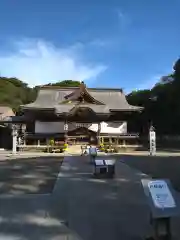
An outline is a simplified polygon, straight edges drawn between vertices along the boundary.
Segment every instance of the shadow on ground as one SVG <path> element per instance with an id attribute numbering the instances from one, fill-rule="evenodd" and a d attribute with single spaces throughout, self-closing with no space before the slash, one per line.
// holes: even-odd
<path id="1" fill-rule="evenodd" d="M 5 159 L 0 161 L 0 194 L 11 194 L 15 195 L 24 194 L 38 194 L 51 193 L 53 189 L 58 174 L 62 163 L 62 158 L 58 157 L 34 157 L 32 158 L 24 158 L 8 159 L 10 160 Z"/>
<path id="2" fill-rule="evenodd" d="M 58 185 L 55 186 L 60 190 L 52 195 L 51 212 L 52 216 L 56 218 L 60 217 L 63 221 L 67 221 L 69 228 L 76 232 L 83 240 L 97 240 L 101 239 L 106 240 L 110 239 L 115 240 L 123 239 L 124 240 L 133 240 L 144 239 L 144 237 L 149 230 L 149 211 L 140 181 L 139 172 L 136 176 L 136 172 L 120 162 L 117 165 L 116 177 L 113 179 L 98 179 L 93 177 L 93 166 L 89 164 L 87 158 L 79 157 L 67 157 L 68 161 L 63 163 L 61 174 L 59 176 L 60 180 Z M 58 202 L 59 206 L 57 210 L 56 206 Z"/>
<path id="3" fill-rule="evenodd" d="M 150 178 L 145 174 L 149 174 L 155 177 L 171 178 L 175 184 L 179 184 L 178 170 L 179 162 L 174 166 L 170 168 L 168 165 L 170 165 L 179 158 L 173 159 L 161 158 L 126 156 L 122 156 L 120 161 L 117 161 L 116 170 L 116 177 L 113 179 L 99 179 L 93 178 L 93 166 L 89 164 L 87 158 L 73 157 L 68 158 L 68 162 L 62 166 L 62 172 L 60 176 L 61 179 L 59 188 L 57 185 L 59 191 L 53 197 L 51 207 L 52 205 L 51 213 L 53 217 L 60 217 L 69 223 L 69 227 L 78 233 L 84 240 L 114 239 L 132 240 L 143 239 L 152 231 L 149 220 L 149 209 L 146 198 L 144 194 L 141 182 L 141 178 Z M 173 219 L 172 223 L 173 235 L 180 239 L 179 227 L 180 221 L 180 217 Z M 59 205 L 59 209 L 53 209 L 57 201 Z M 177 172 L 174 172 L 177 176 L 172 175 L 175 168 Z M 180 200 L 179 194 L 177 197 L 178 201 Z M 101 158 L 110 158 L 110 156 L 103 157 Z M 126 164 L 122 163 L 121 160 L 125 162 Z M 163 167 L 160 166 L 164 163 Z"/>
<path id="4" fill-rule="evenodd" d="M 68 228 L 67 228 L 60 222 L 58 218 L 53 217 L 49 217 L 48 213 L 50 200 L 49 199 L 50 196 L 40 196 L 36 197 L 34 196 L 27 198 L 18 197 L 13 199 L 9 198 L 0 199 L 0 239 L 7 240 L 57 240 L 55 239 L 62 240 L 70 239 L 74 240 L 78 240 L 78 238 L 70 232 Z"/>
<path id="5" fill-rule="evenodd" d="M 142 172 L 149 175 L 153 178 L 164 178 L 169 179 L 176 190 L 180 191 L 180 157 L 174 156 L 168 157 L 170 156 L 131 156 L 125 155 L 120 157 L 120 159 L 131 167 L 137 169 Z"/>
<path id="6" fill-rule="evenodd" d="M 0 165 L 0 180 L 2 184 L 0 188 L 0 239 L 7 240 L 65 240 L 67 239 L 76 240 L 80 239 L 76 235 L 69 230 L 65 225 L 61 223 L 60 219 L 49 215 L 52 194 L 40 194 L 43 193 L 48 193 L 53 192 L 54 185 L 58 175 L 62 161 L 58 158 L 54 157 L 39 157 L 35 158 L 26 158 L 6 160 L 1 160 Z M 2 194 L 3 193 L 10 193 L 10 195 Z M 57 205 L 58 210 L 59 205 Z"/>

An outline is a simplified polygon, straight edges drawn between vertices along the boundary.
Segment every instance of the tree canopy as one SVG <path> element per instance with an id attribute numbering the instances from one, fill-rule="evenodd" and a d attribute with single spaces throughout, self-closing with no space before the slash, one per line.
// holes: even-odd
<path id="1" fill-rule="evenodd" d="M 58 81 L 60 82 L 46 84 L 45 86 L 54 86 L 69 87 L 76 87 L 80 85 L 80 81 L 68 80 L 64 80 L 62 81 Z"/>
<path id="2" fill-rule="evenodd" d="M 158 134 L 180 134 L 180 75 L 180 59 L 174 64 L 174 72 L 165 77 L 162 77 L 161 81 L 157 84 L 150 90 L 143 90 L 130 93 L 127 97 L 128 102 L 133 105 L 139 105 L 145 108 L 142 114 L 138 116 L 138 121 L 143 125 L 146 132 L 148 131 L 150 124 L 153 124 Z M 130 119 L 133 121 L 135 118 Z M 136 126 L 133 127 L 136 128 Z"/>

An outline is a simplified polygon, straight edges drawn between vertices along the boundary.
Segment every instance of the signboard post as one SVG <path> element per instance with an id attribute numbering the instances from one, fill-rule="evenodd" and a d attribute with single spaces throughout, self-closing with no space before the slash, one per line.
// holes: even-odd
<path id="1" fill-rule="evenodd" d="M 99 159 L 95 158 L 94 163 L 95 168 L 94 171 L 94 175 L 97 176 L 101 176 L 111 178 L 113 178 L 115 173 L 115 159 Z"/>
<path id="2" fill-rule="evenodd" d="M 153 228 L 153 236 L 150 238 L 146 238 L 148 239 L 161 240 L 172 240 L 171 236 L 170 221 L 171 217 L 176 215 L 178 214 L 174 191 L 171 185 L 169 180 L 164 180 L 160 179 L 158 180 L 146 179 L 142 179 L 142 185 L 150 207 L 151 213 L 150 223 L 152 224 Z"/>
<path id="3" fill-rule="evenodd" d="M 156 133 L 153 126 L 151 126 L 149 132 L 149 136 L 150 150 L 150 155 L 152 156 L 156 154 Z"/>

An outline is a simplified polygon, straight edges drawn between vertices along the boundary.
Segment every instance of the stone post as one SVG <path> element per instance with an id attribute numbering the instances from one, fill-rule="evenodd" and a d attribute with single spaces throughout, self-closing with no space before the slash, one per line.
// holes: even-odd
<path id="1" fill-rule="evenodd" d="M 68 124 L 66 120 L 65 119 L 64 126 L 64 150 L 66 151 L 68 147 L 68 133 L 67 135 L 68 131 Z"/>
<path id="2" fill-rule="evenodd" d="M 156 134 L 155 130 L 153 126 L 151 126 L 149 130 L 149 136 L 150 150 L 150 155 L 152 156 L 156 154 Z"/>
<path id="3" fill-rule="evenodd" d="M 17 129 L 17 125 L 16 124 L 12 124 L 12 153 L 15 154 L 16 154 L 17 150 L 17 134 L 18 136 Z"/>
<path id="4" fill-rule="evenodd" d="M 26 143 L 26 124 L 22 124 L 21 129 L 23 137 L 23 144 L 25 147 Z"/>

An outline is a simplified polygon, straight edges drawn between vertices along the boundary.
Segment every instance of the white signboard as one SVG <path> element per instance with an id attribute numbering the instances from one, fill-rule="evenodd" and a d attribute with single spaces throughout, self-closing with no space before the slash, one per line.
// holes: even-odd
<path id="1" fill-rule="evenodd" d="M 95 159 L 95 162 L 96 166 L 103 166 L 104 165 L 104 161 L 101 159 Z"/>
<path id="2" fill-rule="evenodd" d="M 68 124 L 66 122 L 64 125 L 64 130 L 67 131 L 68 131 Z"/>
<path id="3" fill-rule="evenodd" d="M 176 205 L 173 197 L 166 182 L 162 180 L 154 180 L 156 181 L 151 181 L 148 183 L 148 187 L 154 203 L 155 207 L 163 209 L 166 208 L 172 208 L 176 207 Z"/>
<path id="4" fill-rule="evenodd" d="M 105 164 L 108 165 L 114 165 L 115 164 L 115 160 L 113 159 L 109 159 L 111 160 L 105 160 Z"/>
<path id="5" fill-rule="evenodd" d="M 156 153 L 156 135 L 155 131 L 151 131 L 149 132 L 150 144 L 150 154 L 153 155 Z"/>

